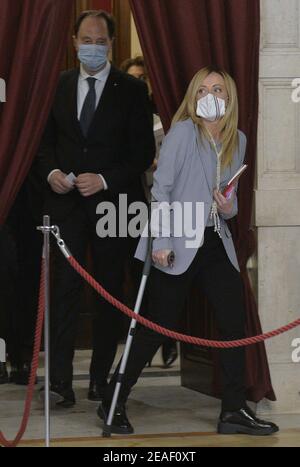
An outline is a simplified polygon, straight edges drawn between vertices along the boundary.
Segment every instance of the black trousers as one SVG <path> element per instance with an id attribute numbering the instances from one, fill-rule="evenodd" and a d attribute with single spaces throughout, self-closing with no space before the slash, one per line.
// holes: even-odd
<path id="1" fill-rule="evenodd" d="M 8 357 L 12 367 L 21 367 L 24 363 L 31 364 L 33 347 L 33 343 L 37 309 L 42 246 L 42 235 L 37 231 L 27 206 L 19 196 L 6 225 L 2 226 L 0 232 L 0 337 L 5 338 L 7 342 Z"/>
<path id="2" fill-rule="evenodd" d="M 149 319 L 169 329 L 177 329 L 181 311 L 183 310 L 187 294 L 194 278 L 199 277 L 199 285 L 204 291 L 207 297 L 213 306 L 217 325 L 222 340 L 231 340 L 243 338 L 245 334 L 245 314 L 242 282 L 239 272 L 234 268 L 227 255 L 221 240 L 211 227 L 205 229 L 205 237 L 203 246 L 199 249 L 190 267 L 184 274 L 175 276 L 160 271 L 153 267 L 149 277 L 147 288 L 148 315 Z M 245 373 L 245 352 L 243 348 L 220 350 L 223 392 L 222 404 L 223 410 L 235 410 L 241 408 L 245 403 L 245 389 L 244 385 Z M 131 350 L 119 397 L 119 403 L 125 403 L 129 395 L 131 389 L 137 381 L 143 369 L 166 338 L 144 327 L 139 326 L 137 330 Z M 112 399 L 117 376 L 117 370 L 107 387 L 106 398 L 108 402 Z"/>
<path id="3" fill-rule="evenodd" d="M 16 250 L 14 242 L 7 224 L 0 227 L 0 291 L 0 338 L 5 340 L 7 353 L 10 360 L 15 357 L 15 347 L 14 330 L 12 326 L 13 322 L 13 313 L 18 308 L 18 304 L 16 291 L 18 271 L 17 266 Z"/>
<path id="4" fill-rule="evenodd" d="M 73 270 L 56 246 L 52 246 L 55 257 L 53 276 L 51 308 L 51 382 L 55 384 L 63 383 L 71 385 L 73 374 L 73 360 L 79 313 L 78 312 L 79 304 L 83 282 L 79 275 Z M 126 239 L 112 238 L 99 238 L 96 233 L 96 220 L 95 213 L 90 213 L 85 209 L 83 204 L 79 204 L 75 210 L 64 221 L 59 223 L 61 234 L 72 254 L 81 264 L 85 264 L 89 244 L 91 249 L 93 268 L 93 276 L 114 296 L 122 301 L 122 290 L 124 275 L 124 256 L 126 252 Z M 118 342 L 122 334 L 123 315 L 97 295 L 95 299 L 95 307 L 93 321 L 93 352 L 90 370 L 90 377 L 100 385 L 105 385 L 116 354 Z"/>

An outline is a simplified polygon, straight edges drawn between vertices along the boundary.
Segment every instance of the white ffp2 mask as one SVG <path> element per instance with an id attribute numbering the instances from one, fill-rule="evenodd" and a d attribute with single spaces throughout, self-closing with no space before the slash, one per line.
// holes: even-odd
<path id="1" fill-rule="evenodd" d="M 217 97 L 210 93 L 203 97 L 198 100 L 196 113 L 198 117 L 202 117 L 203 118 L 210 121 L 214 121 L 218 120 L 224 116 L 226 111 L 226 105 L 225 100 Z"/>

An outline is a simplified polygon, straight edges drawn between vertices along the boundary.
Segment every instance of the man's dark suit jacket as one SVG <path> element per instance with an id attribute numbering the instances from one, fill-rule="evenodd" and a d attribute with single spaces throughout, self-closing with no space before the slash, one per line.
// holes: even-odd
<path id="1" fill-rule="evenodd" d="M 47 189 L 44 213 L 50 215 L 55 222 L 64 219 L 79 202 L 84 203 L 90 211 L 96 213 L 96 207 L 101 200 L 111 201 L 117 204 L 119 193 L 128 193 L 129 202 L 144 199 L 140 176 L 151 164 L 155 156 L 155 145 L 153 133 L 153 122 L 146 85 L 142 82 L 112 67 L 87 137 L 83 135 L 77 116 L 77 92 L 79 73 L 79 69 L 64 72 L 61 76 L 48 122 L 40 147 L 37 159 L 38 171 L 46 183 Z M 52 170 L 58 168 L 68 175 L 71 171 L 76 175 L 84 173 L 95 173 L 103 176 L 108 186 L 108 191 L 103 191 L 87 198 L 83 198 L 76 189 L 65 195 L 54 194 L 46 180 Z"/>

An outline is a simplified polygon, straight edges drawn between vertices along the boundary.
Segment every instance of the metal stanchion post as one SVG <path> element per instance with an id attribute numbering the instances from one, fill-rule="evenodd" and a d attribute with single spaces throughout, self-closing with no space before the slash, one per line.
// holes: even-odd
<path id="1" fill-rule="evenodd" d="M 46 215 L 43 218 L 43 226 L 37 228 L 42 232 L 44 236 L 43 255 L 45 271 L 45 306 L 44 329 L 44 369 L 45 373 L 44 382 L 44 400 L 45 422 L 45 443 L 46 447 L 50 447 L 50 337 L 49 333 L 50 317 L 50 236 L 51 230 L 50 221 L 50 217 Z"/>
<path id="2" fill-rule="evenodd" d="M 65 257 L 69 258 L 71 254 L 67 248 L 63 240 L 60 236 L 60 232 L 59 227 L 55 225 L 53 226 L 50 225 L 50 217 L 46 214 L 43 218 L 43 226 L 37 227 L 37 229 L 43 233 L 44 237 L 43 255 L 45 267 L 45 307 L 44 330 L 44 347 L 45 351 L 44 353 L 45 357 L 44 362 L 45 369 L 44 388 L 45 425 L 45 439 L 46 447 L 50 447 L 50 331 L 49 333 L 50 327 L 50 234 L 54 234 L 58 245 Z"/>
<path id="3" fill-rule="evenodd" d="M 50 342 L 49 327 L 50 321 L 49 317 L 50 305 L 50 258 L 50 216 L 43 216 L 44 236 L 44 248 L 43 252 L 45 264 L 45 308 L 44 331 L 45 368 L 45 378 L 44 382 L 45 386 L 45 399 L 44 403 L 45 407 L 45 441 L 46 447 L 50 447 Z"/>
<path id="4" fill-rule="evenodd" d="M 46 447 L 50 447 L 50 331 L 49 333 L 50 325 L 50 233 L 48 229 L 50 228 L 50 216 L 44 216 L 44 227 L 46 227 L 46 231 L 44 233 L 44 246 L 45 268 L 45 310 L 44 333 L 45 362 L 45 439 Z"/>

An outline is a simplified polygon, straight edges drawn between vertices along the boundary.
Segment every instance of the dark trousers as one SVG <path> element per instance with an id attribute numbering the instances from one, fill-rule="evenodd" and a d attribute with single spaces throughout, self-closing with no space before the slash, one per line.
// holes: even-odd
<path id="1" fill-rule="evenodd" d="M 0 226 L 0 293 L 0 338 L 5 340 L 7 353 L 10 360 L 15 356 L 15 344 L 13 324 L 13 314 L 18 306 L 16 290 L 17 282 L 17 262 L 15 245 L 9 229 L 7 225 Z"/>
<path id="2" fill-rule="evenodd" d="M 9 223 L 0 228 L 0 337 L 5 338 L 7 342 L 8 357 L 12 367 L 21 367 L 24 363 L 31 364 L 33 347 L 34 332 L 36 319 L 42 246 L 42 235 L 36 231 L 33 220 L 23 205 L 23 211 L 15 209 L 14 216 L 10 216 Z"/>
<path id="3" fill-rule="evenodd" d="M 33 218 L 23 216 L 20 220 L 19 231 L 16 240 L 19 270 L 17 289 L 18 293 L 18 307 L 13 313 L 16 344 L 15 349 L 16 354 L 14 359 L 10 360 L 14 367 L 14 360 L 17 362 L 15 366 L 21 365 L 25 363 L 31 364 L 33 348 L 35 328 L 37 315 L 38 300 L 40 280 L 42 249 L 43 236 L 36 229 L 36 225 Z"/>
<path id="4" fill-rule="evenodd" d="M 164 273 L 153 267 L 150 274 L 147 287 L 148 315 L 149 319 L 169 329 L 177 329 L 181 311 L 183 310 L 188 292 L 195 277 L 199 277 L 199 285 L 203 290 L 213 307 L 221 340 L 231 340 L 243 338 L 245 334 L 245 316 L 243 290 L 240 274 L 231 263 L 224 248 L 222 241 L 212 228 L 206 228 L 204 244 L 198 251 L 191 265 L 185 273 L 177 276 Z M 245 389 L 244 385 L 245 371 L 245 356 L 244 347 L 243 348 L 220 350 L 223 391 L 223 410 L 233 410 L 241 408 L 245 403 Z M 138 379 L 147 362 L 151 360 L 157 350 L 166 338 L 144 327 L 138 327 L 131 350 L 119 398 L 119 403 L 125 403 L 132 388 Z M 111 401 L 116 381 L 117 372 L 116 371 L 107 389 L 106 400 Z"/>
<path id="5" fill-rule="evenodd" d="M 74 271 L 60 252 L 53 246 L 55 253 L 55 261 L 53 275 L 51 310 L 51 382 L 55 384 L 64 383 L 72 385 L 73 369 L 72 364 L 77 330 L 79 301 L 83 282 L 79 275 Z M 64 221 L 59 223 L 61 234 L 72 254 L 81 264 L 85 265 L 88 245 L 91 249 L 93 268 L 93 276 L 114 296 L 122 301 L 122 290 L 124 271 L 124 254 L 126 254 L 126 239 L 112 238 L 99 238 L 96 233 L 96 219 L 95 214 L 89 214 L 81 203 Z M 116 354 L 118 342 L 122 333 L 123 315 L 98 295 L 96 297 L 93 324 L 93 352 L 90 370 L 90 377 L 100 385 L 105 385 Z"/>

